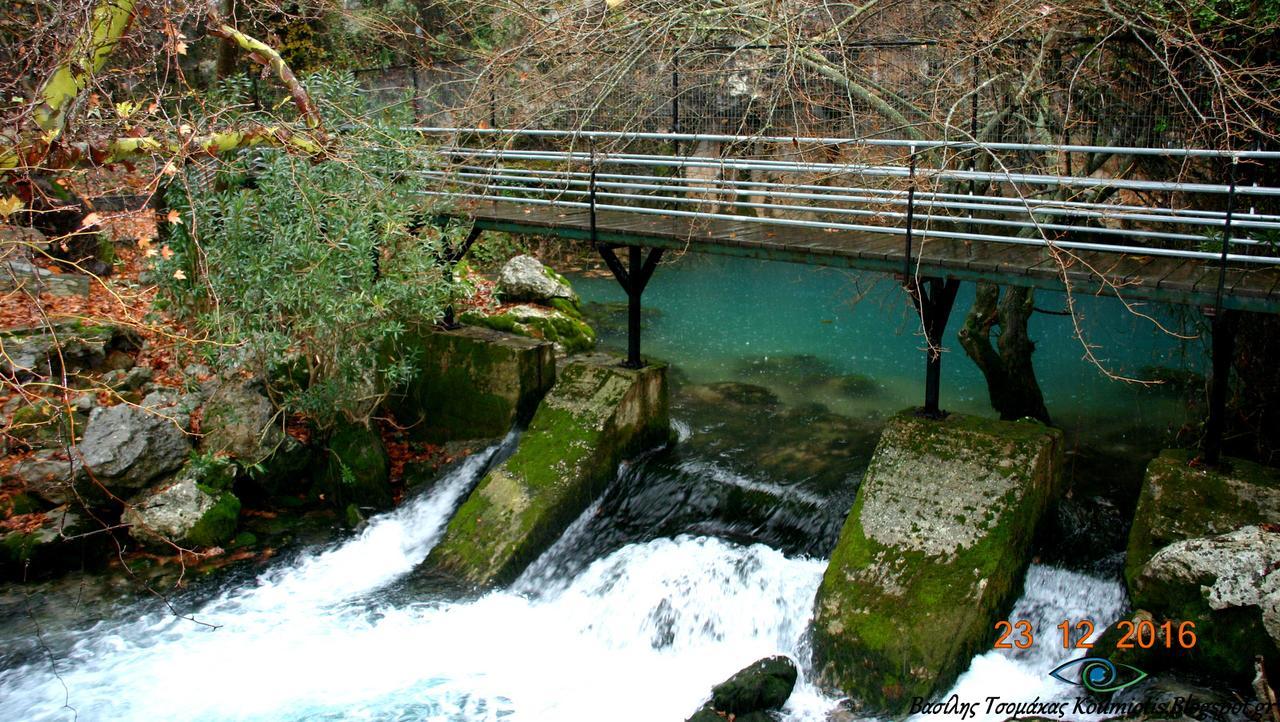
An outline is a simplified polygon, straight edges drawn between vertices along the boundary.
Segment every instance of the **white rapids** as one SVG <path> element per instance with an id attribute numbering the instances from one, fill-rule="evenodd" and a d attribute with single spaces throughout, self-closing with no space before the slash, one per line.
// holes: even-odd
<path id="1" fill-rule="evenodd" d="M 684 720 L 705 701 L 711 686 L 764 655 L 788 654 L 809 669 L 805 635 L 825 561 L 791 558 L 763 545 L 743 546 L 707 537 L 684 536 L 628 545 L 592 563 L 570 579 L 553 581 L 531 572 L 509 589 L 462 601 L 411 602 L 382 592 L 420 565 L 495 450 L 467 461 L 427 493 L 376 519 L 351 540 L 275 567 L 248 586 L 230 590 L 191 612 L 201 624 L 170 615 L 145 615 L 123 623 L 103 622 L 79 633 L 67 651 L 56 654 L 56 676 L 48 661 L 0 671 L 0 720 L 465 720 L 663 722 Z M 1119 584 L 1034 566 L 1015 614 L 1033 615 L 1043 630 L 1065 617 L 1114 618 L 1125 602 Z M 979 656 L 955 687 L 960 695 L 1069 695 L 1072 691 L 1046 676 L 1057 660 L 1049 651 L 1015 656 L 992 653 Z M 839 700 L 823 695 L 804 673 L 783 714 L 791 722 L 825 721 Z M 573 548 L 573 528 L 547 555 Z"/>

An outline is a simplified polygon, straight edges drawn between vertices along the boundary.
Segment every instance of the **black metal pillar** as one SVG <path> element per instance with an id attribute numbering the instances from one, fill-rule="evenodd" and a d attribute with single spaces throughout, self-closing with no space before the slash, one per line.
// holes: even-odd
<path id="1" fill-rule="evenodd" d="M 926 356 L 925 402 L 920 414 L 930 418 L 940 418 L 946 415 L 940 408 L 941 344 L 960 284 L 958 279 L 950 278 L 946 279 L 929 277 L 916 282 L 912 280 L 908 282 L 907 289 L 917 310 L 921 315 L 927 343 Z"/>
<path id="2" fill-rule="evenodd" d="M 643 292 L 663 254 L 664 249 L 658 248 L 650 249 L 647 255 L 643 253 L 643 249 L 638 246 L 628 246 L 628 265 L 624 267 L 622 262 L 615 253 L 614 247 L 606 244 L 597 244 L 596 248 L 628 296 L 628 353 L 623 365 L 628 368 L 641 368 L 645 365 L 641 357 L 641 302 Z"/>
<path id="3" fill-rule="evenodd" d="M 446 249 L 441 259 L 444 265 L 447 281 L 452 283 L 454 276 L 454 270 L 457 264 L 463 258 L 483 230 L 477 226 L 473 226 L 462 244 L 456 247 Z M 445 329 L 452 329 L 460 327 L 455 318 L 455 309 L 452 303 L 446 306 L 441 324 Z"/>
<path id="4" fill-rule="evenodd" d="M 1238 318 L 1237 313 L 1223 309 L 1223 300 L 1229 249 L 1232 238 L 1232 226 L 1237 180 L 1238 158 L 1232 156 L 1229 174 L 1229 182 L 1218 277 L 1214 307 L 1205 310 L 1211 314 L 1211 329 L 1212 367 L 1209 385 L 1209 408 L 1201 450 L 1201 460 L 1212 467 L 1218 465 L 1221 459 L 1222 439 L 1225 428 L 1226 405 Z"/>
<path id="5" fill-rule="evenodd" d="M 1236 333 L 1238 326 L 1238 315 L 1235 311 L 1225 310 L 1217 313 L 1211 320 L 1211 340 L 1212 368 L 1209 383 L 1209 412 L 1202 444 L 1202 461 L 1209 466 L 1217 466 L 1220 462 L 1225 424 L 1226 406 L 1232 362 L 1234 355 Z"/>

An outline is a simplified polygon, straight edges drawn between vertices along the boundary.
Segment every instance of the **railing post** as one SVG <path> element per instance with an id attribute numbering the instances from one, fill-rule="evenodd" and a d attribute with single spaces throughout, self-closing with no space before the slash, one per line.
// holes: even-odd
<path id="1" fill-rule="evenodd" d="M 913 274 L 912 267 L 914 204 L 914 199 L 916 191 L 916 153 L 915 148 L 913 144 L 910 148 L 909 173 L 909 184 L 907 198 L 905 238 L 903 280 L 907 287 L 911 287 Z"/>
<path id="2" fill-rule="evenodd" d="M 680 88 L 679 67 L 678 60 L 673 57 L 672 64 L 672 68 L 671 129 L 672 134 L 679 134 L 681 129 L 679 110 L 679 100 Z M 680 153 L 680 140 L 672 138 L 673 156 L 679 157 Z"/>
<path id="3" fill-rule="evenodd" d="M 1217 286 L 1211 320 L 1212 369 L 1209 384 L 1209 407 L 1202 447 L 1202 460 L 1208 465 L 1217 466 L 1221 460 L 1222 439 L 1225 428 L 1226 400 L 1229 387 L 1237 320 L 1234 312 L 1222 309 L 1229 248 L 1232 237 L 1232 223 L 1238 174 L 1238 156 L 1232 156 L 1231 160 L 1228 191 Z"/>
<path id="4" fill-rule="evenodd" d="M 637 245 L 628 246 L 629 264 L 628 275 L 631 280 L 628 290 L 628 351 L 625 367 L 636 369 L 644 367 L 640 354 L 641 320 L 641 299 L 643 288 L 636 282 L 641 276 L 642 270 L 641 248 Z"/>

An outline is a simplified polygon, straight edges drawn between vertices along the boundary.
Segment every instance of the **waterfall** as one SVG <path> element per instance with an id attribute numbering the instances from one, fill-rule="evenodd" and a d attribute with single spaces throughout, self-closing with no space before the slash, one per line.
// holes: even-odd
<path id="1" fill-rule="evenodd" d="M 707 536 L 680 535 L 624 545 L 592 561 L 569 564 L 589 538 L 598 501 L 511 587 L 468 599 L 398 593 L 397 588 L 438 541 L 449 518 L 482 474 L 513 442 L 470 458 L 424 494 L 375 519 L 348 541 L 280 561 L 249 585 L 235 585 L 189 611 L 199 623 L 170 614 L 148 613 L 120 622 L 104 621 L 55 644 L 56 676 L 47 659 L 0 672 L 0 720 L 407 720 L 571 722 L 604 719 L 620 722 L 680 722 L 702 704 L 712 686 L 762 656 L 785 653 L 798 661 L 802 676 L 783 713 L 788 722 L 821 722 L 839 702 L 813 686 L 806 633 L 825 560 L 791 557 L 762 544 L 742 545 Z M 1125 595 L 1119 583 L 1034 565 L 1012 617 L 1031 619 L 1043 632 L 1065 618 L 1093 618 L 1100 627 L 1122 611 Z M 1015 654 L 993 652 L 978 656 L 953 690 L 963 696 L 1069 697 L 1074 691 L 1046 675 L 1063 657 L 1045 633 L 1042 647 Z"/>

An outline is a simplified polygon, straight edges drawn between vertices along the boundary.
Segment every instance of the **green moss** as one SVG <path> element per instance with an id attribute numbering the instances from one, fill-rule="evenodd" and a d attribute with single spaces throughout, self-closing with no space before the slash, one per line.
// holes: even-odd
<path id="1" fill-rule="evenodd" d="M 230 545 L 233 548 L 242 548 L 253 547 L 258 544 L 258 537 L 253 533 L 249 531 L 242 531 L 236 534 Z"/>
<path id="2" fill-rule="evenodd" d="M 235 495 L 229 492 L 225 492 L 220 495 L 215 503 L 192 528 L 186 537 L 188 542 L 201 547 L 209 547 L 221 545 L 233 537 L 238 521 L 241 503 Z"/>
<path id="3" fill-rule="evenodd" d="M 399 421 L 411 426 L 416 438 L 436 442 L 458 439 L 497 437 L 505 434 L 515 422 L 527 420 L 555 377 L 554 358 L 549 347 L 476 328 L 464 328 L 454 332 L 427 332 L 413 342 L 420 357 L 424 359 L 419 374 L 396 394 L 391 403 Z"/>
<path id="4" fill-rule="evenodd" d="M 1060 433 L 1043 428 L 955 416 L 943 422 L 926 421 L 904 413 L 890 422 L 833 553 L 817 596 L 813 644 L 825 680 L 873 708 L 900 713 L 914 696 L 928 696 L 955 678 L 973 655 L 989 646 L 994 636 L 993 620 L 1005 612 L 1017 594 L 1029 556 L 1034 527 L 1056 483 L 1061 451 Z M 896 472 L 893 459 L 906 455 L 944 465 L 961 450 L 967 459 L 982 459 L 994 469 L 1002 459 L 1037 459 L 1035 466 L 1012 464 L 1001 475 L 1016 475 L 1021 491 L 1014 489 L 993 500 L 976 527 L 980 534 L 969 546 L 959 545 L 953 553 L 936 556 L 910 546 L 887 546 L 870 537 L 863 529 L 862 516 L 874 475 Z"/>
<path id="5" fill-rule="evenodd" d="M 582 318 L 581 313 L 573 309 L 566 311 L 560 306 L 570 303 L 564 299 L 554 299 L 551 309 L 528 306 L 516 306 L 494 315 L 487 315 L 471 312 L 462 316 L 464 322 L 496 330 L 555 343 L 570 354 L 588 351 L 595 347 L 596 333 Z M 557 305 L 556 301 L 564 302 Z"/>
<path id="6" fill-rule="evenodd" d="M 618 461 L 641 448 L 665 440 L 669 434 L 664 369 L 659 366 L 640 371 L 577 362 L 569 366 L 533 418 L 515 453 L 483 479 L 452 519 L 441 542 L 432 550 L 429 562 L 479 587 L 509 581 L 558 537 L 615 475 Z"/>
<path id="7" fill-rule="evenodd" d="M 1182 449 L 1164 451 L 1148 465 L 1130 533 L 1125 564 L 1125 575 L 1132 595 L 1137 576 L 1157 550 L 1177 541 L 1226 533 L 1247 525 L 1274 521 L 1259 504 L 1258 496 L 1280 492 L 1280 471 L 1237 459 L 1227 459 L 1228 470 L 1211 470 L 1190 465 L 1196 452 Z"/>
<path id="8" fill-rule="evenodd" d="M 391 508 L 392 503 L 391 490 L 389 484 L 389 458 L 380 436 L 373 430 L 360 425 L 350 424 L 341 427 L 332 434 L 328 443 L 329 459 L 321 485 L 327 501 L 338 509 L 350 504 L 379 509 Z"/>

